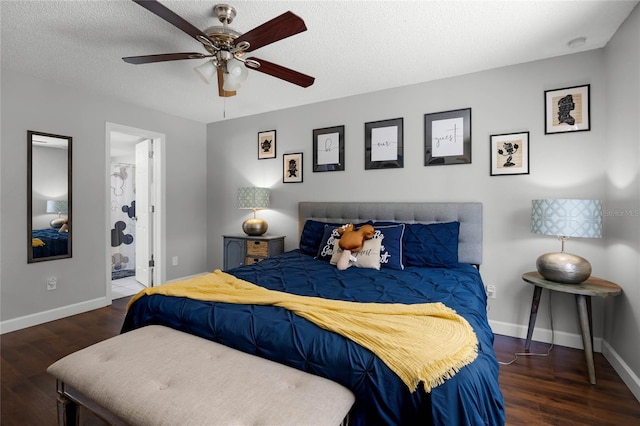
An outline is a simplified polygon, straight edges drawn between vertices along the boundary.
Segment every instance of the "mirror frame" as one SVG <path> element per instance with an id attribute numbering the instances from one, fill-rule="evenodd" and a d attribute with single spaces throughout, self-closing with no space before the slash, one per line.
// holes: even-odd
<path id="1" fill-rule="evenodd" d="M 27 146 L 28 150 L 27 159 L 27 241 L 28 263 L 33 263 L 52 260 L 70 258 L 72 257 L 72 137 L 36 131 L 27 130 Z M 68 232 L 67 253 L 60 255 L 38 257 L 34 257 L 32 244 L 33 222 L 33 136 L 42 136 L 66 140 L 68 144 L 67 155 L 67 198 L 68 206 L 67 219 Z"/>

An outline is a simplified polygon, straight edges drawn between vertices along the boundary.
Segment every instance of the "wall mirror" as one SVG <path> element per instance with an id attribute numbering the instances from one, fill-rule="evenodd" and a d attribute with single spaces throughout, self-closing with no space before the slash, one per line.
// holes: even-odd
<path id="1" fill-rule="evenodd" d="M 27 227 L 28 263 L 67 258 L 72 256 L 72 197 L 71 189 L 72 141 L 71 137 L 33 131 L 27 131 L 28 158 L 27 165 Z"/>

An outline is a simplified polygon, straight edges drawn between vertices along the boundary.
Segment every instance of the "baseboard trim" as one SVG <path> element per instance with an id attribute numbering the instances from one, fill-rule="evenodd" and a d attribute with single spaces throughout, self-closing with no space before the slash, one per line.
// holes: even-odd
<path id="1" fill-rule="evenodd" d="M 106 297 L 103 297 L 95 299 L 54 309 L 24 316 L 0 322 L 0 334 L 11 332 L 52 321 L 104 307 L 108 305 Z"/>
<path id="2" fill-rule="evenodd" d="M 553 344 L 583 350 L 582 334 L 555 331 L 553 332 L 549 329 L 545 329 L 536 327 L 533 333 L 532 340 L 551 344 L 553 334 Z M 526 339 L 528 326 L 514 324 L 503 322 L 490 320 L 489 322 L 492 329 L 495 334 L 505 335 L 511 337 Z M 593 339 L 594 352 L 602 352 L 602 339 L 597 337 Z"/>
<path id="3" fill-rule="evenodd" d="M 602 354 L 609 362 L 639 402 L 640 402 L 640 379 L 612 347 L 604 340 Z"/>

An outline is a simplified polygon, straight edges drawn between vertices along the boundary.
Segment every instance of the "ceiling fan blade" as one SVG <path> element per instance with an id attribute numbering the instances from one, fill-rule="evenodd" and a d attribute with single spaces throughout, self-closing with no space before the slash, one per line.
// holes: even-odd
<path id="1" fill-rule="evenodd" d="M 211 55 L 206 55 L 199 53 L 192 52 L 190 53 L 180 53 L 160 54 L 137 56 L 127 57 L 121 58 L 126 62 L 132 64 L 142 64 L 159 62 L 180 60 L 189 59 L 200 59 L 208 57 L 211 57 Z"/>
<path id="2" fill-rule="evenodd" d="M 315 82 L 315 78 L 299 72 L 261 59 L 253 57 L 246 59 L 256 61 L 261 64 L 259 68 L 249 68 L 252 70 L 262 72 L 297 85 L 303 87 L 309 87 Z"/>
<path id="3" fill-rule="evenodd" d="M 272 43 L 307 30 L 305 23 L 301 18 L 289 11 L 245 33 L 236 39 L 236 45 L 242 41 L 246 41 L 250 43 L 250 47 L 245 51 L 249 52 Z"/>
<path id="4" fill-rule="evenodd" d="M 155 0 L 133 0 L 133 1 L 168 22 L 197 40 L 197 41 L 201 42 L 201 38 L 207 40 L 211 39 L 199 29 L 157 1 Z"/>
<path id="5" fill-rule="evenodd" d="M 224 81 L 224 72 L 221 68 L 217 68 L 217 76 L 219 95 L 221 97 L 231 97 L 236 95 L 236 91 L 226 91 L 223 89 Z"/>

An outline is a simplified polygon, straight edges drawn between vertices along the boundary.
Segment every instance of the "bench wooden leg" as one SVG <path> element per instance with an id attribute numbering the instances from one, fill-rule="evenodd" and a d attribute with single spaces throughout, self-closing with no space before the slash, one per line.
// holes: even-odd
<path id="1" fill-rule="evenodd" d="M 77 403 L 69 398 L 65 393 L 64 388 L 64 382 L 57 380 L 57 387 L 58 396 L 57 401 L 57 406 L 58 426 L 79 426 L 79 407 Z"/>

